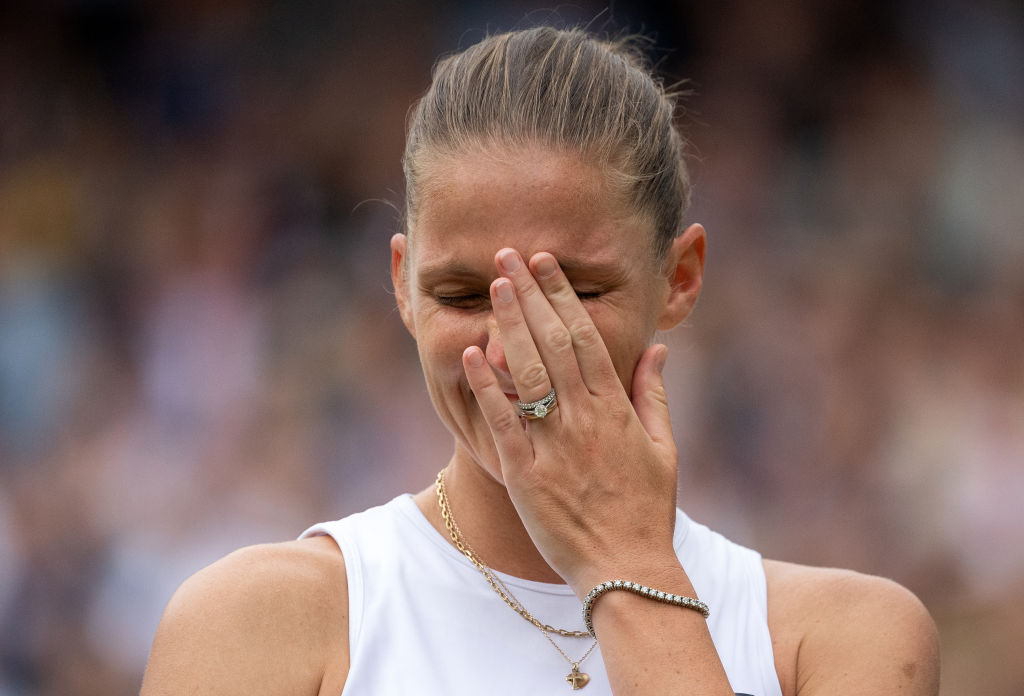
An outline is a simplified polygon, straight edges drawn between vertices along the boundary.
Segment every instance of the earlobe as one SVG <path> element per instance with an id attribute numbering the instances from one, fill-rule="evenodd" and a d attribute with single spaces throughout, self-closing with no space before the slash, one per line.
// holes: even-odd
<path id="1" fill-rule="evenodd" d="M 395 233 L 390 240 L 391 256 L 391 273 L 398 309 L 404 324 L 415 339 L 415 332 L 412 317 L 408 288 L 407 263 L 408 239 L 406 235 L 401 233 Z"/>
<path id="2" fill-rule="evenodd" d="M 706 232 L 701 224 L 693 224 L 674 240 L 667 256 L 665 269 L 666 279 L 669 285 L 668 294 L 664 308 L 658 322 L 658 330 L 669 330 L 685 320 L 693 310 L 701 290 L 705 260 Z"/>

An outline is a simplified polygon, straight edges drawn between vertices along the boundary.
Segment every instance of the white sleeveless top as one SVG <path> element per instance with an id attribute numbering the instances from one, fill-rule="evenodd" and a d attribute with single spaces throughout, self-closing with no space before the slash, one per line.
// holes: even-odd
<path id="1" fill-rule="evenodd" d="M 552 694 L 562 696 L 570 690 L 565 678 L 571 667 L 539 631 L 510 608 L 496 595 L 479 571 L 429 523 L 408 494 L 382 505 L 337 521 L 312 526 L 301 536 L 331 535 L 342 550 L 347 574 L 349 598 L 350 668 L 343 695 L 413 694 L 426 695 L 481 693 L 519 695 Z M 755 696 L 781 696 L 766 619 L 766 583 L 759 553 L 733 543 L 677 511 L 674 546 L 699 598 L 710 606 L 709 629 L 734 693 Z M 540 622 L 572 630 L 584 630 L 580 602 L 567 585 L 536 582 L 495 573 Z M 608 696 L 611 692 L 598 646 L 579 668 L 592 677 L 584 692 L 587 696 Z M 593 640 L 552 637 L 573 660 L 579 660 Z"/>

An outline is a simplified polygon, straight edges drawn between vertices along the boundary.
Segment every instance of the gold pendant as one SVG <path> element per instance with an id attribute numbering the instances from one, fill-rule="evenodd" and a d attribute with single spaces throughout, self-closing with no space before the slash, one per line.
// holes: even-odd
<path id="1" fill-rule="evenodd" d="M 590 680 L 590 676 L 586 673 L 580 671 L 577 663 L 573 663 L 571 672 L 565 678 L 573 690 L 579 690 L 586 686 Z"/>

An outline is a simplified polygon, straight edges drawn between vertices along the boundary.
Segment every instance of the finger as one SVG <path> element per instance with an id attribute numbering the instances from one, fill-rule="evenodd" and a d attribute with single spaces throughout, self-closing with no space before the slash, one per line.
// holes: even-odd
<path id="1" fill-rule="evenodd" d="M 494 440 L 501 465 L 503 479 L 506 467 L 513 467 L 522 462 L 532 462 L 533 456 L 532 445 L 523 428 L 517 411 L 507 398 L 479 347 L 472 346 L 463 351 L 463 365 L 469 384 Z"/>
<path id="2" fill-rule="evenodd" d="M 512 322 L 507 331 L 517 331 L 525 327 L 546 370 L 551 384 L 562 398 L 572 399 L 582 390 L 583 386 L 570 332 L 550 303 L 530 271 L 518 253 L 512 249 L 502 249 L 495 255 L 499 271 L 514 285 L 519 313 L 525 322 L 522 328 L 516 323 L 517 317 L 509 312 L 508 317 Z M 495 316 L 504 335 L 507 328 L 502 327 L 502 317 L 496 309 Z M 512 356 L 506 349 L 506 356 L 512 366 Z M 516 339 L 525 339 L 522 335 Z"/>
<path id="3" fill-rule="evenodd" d="M 520 401 L 529 402 L 538 400 L 546 396 L 553 386 L 546 367 L 541 357 L 522 312 L 512 282 L 506 278 L 497 278 L 490 287 L 493 314 L 497 324 L 509 369 Z"/>
<path id="4" fill-rule="evenodd" d="M 660 448 L 674 451 L 675 445 L 671 429 L 671 423 L 666 392 L 663 379 L 663 370 L 667 356 L 667 347 L 661 344 L 657 344 L 648 348 L 641 357 L 634 372 L 631 399 L 635 411 L 643 427 L 651 438 Z"/>
<path id="5" fill-rule="evenodd" d="M 539 284 L 550 305 L 570 334 L 575 359 L 579 373 L 590 392 L 594 394 L 608 394 L 621 393 L 622 386 L 606 346 L 594 322 L 554 257 L 550 253 L 543 252 L 533 255 L 531 266 Z"/>

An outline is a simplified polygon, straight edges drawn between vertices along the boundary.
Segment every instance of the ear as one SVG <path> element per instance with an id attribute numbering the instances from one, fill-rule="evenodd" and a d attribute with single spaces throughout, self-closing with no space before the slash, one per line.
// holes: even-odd
<path id="1" fill-rule="evenodd" d="M 696 304 L 702 285 L 705 258 L 706 232 L 701 224 L 693 224 L 674 240 L 667 255 L 664 268 L 665 277 L 669 284 L 668 297 L 658 321 L 658 330 L 668 330 L 676 326 L 687 318 Z"/>
<path id="2" fill-rule="evenodd" d="M 390 240 L 391 256 L 391 275 L 397 304 L 402 320 L 411 335 L 415 338 L 415 333 L 410 302 L 407 268 L 408 238 L 404 233 L 395 233 Z"/>

